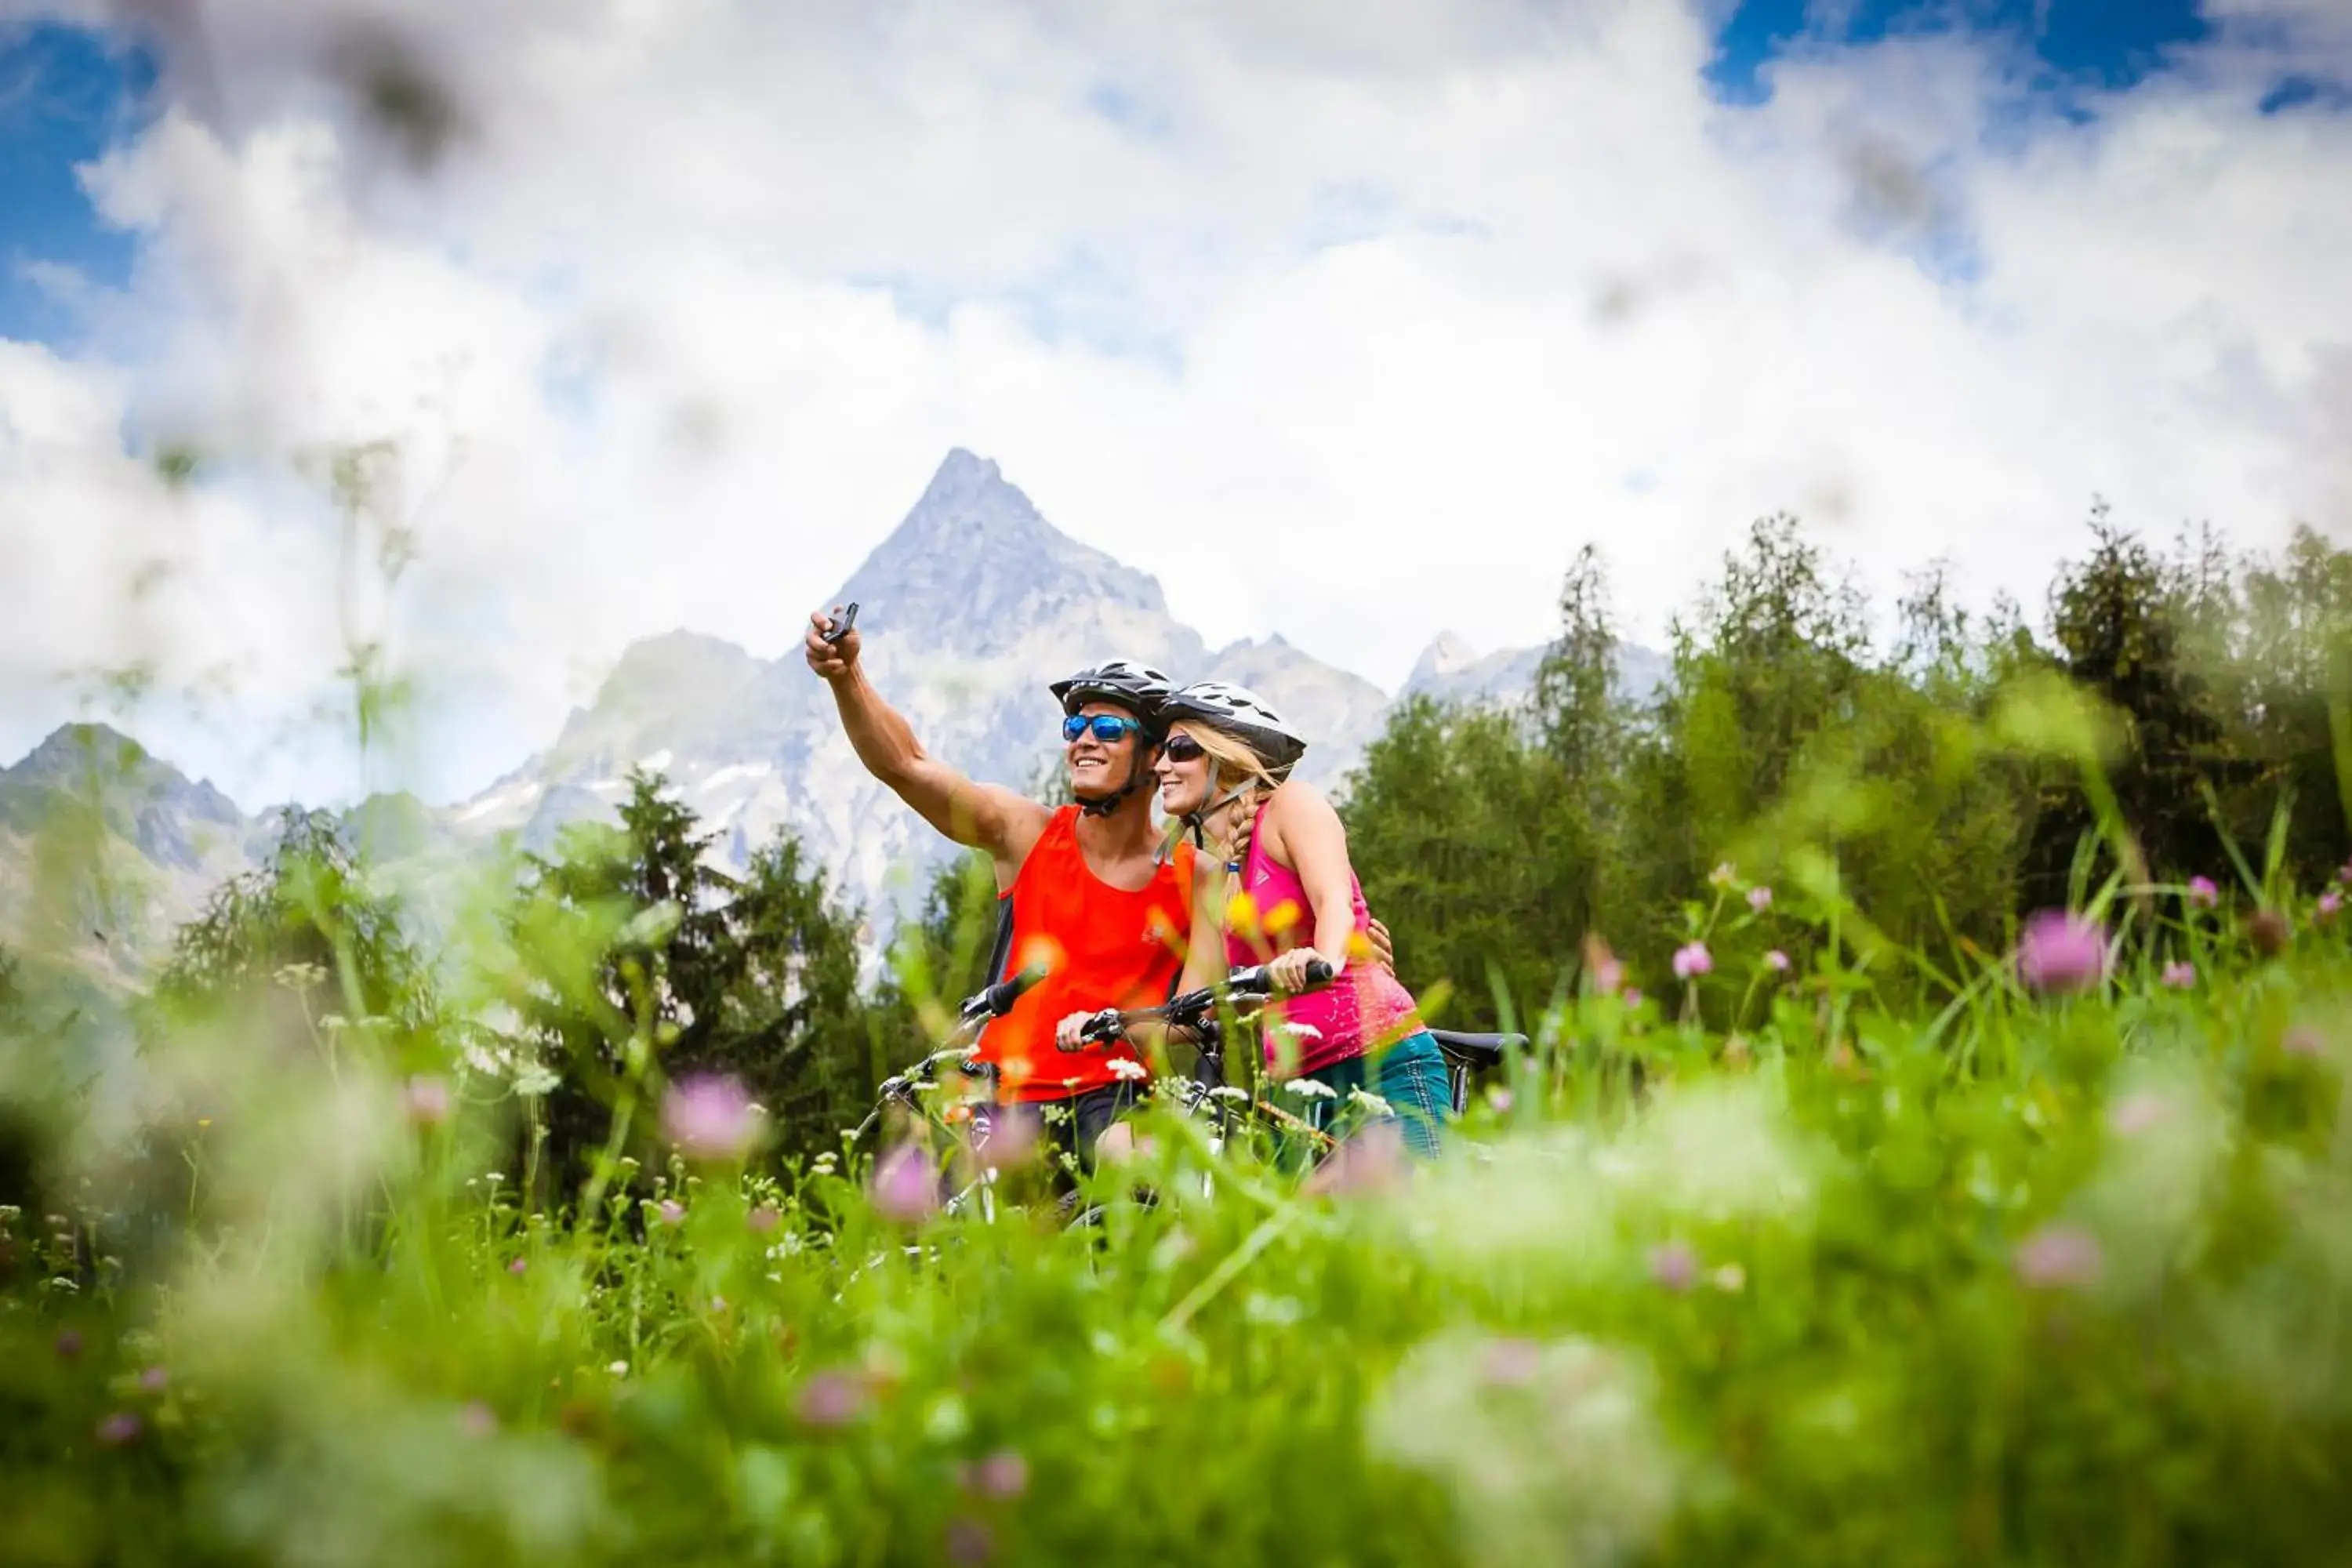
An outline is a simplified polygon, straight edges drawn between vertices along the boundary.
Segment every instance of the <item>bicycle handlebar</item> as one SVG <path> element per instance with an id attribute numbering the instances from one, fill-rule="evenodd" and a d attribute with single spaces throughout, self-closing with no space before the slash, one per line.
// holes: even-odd
<path id="1" fill-rule="evenodd" d="M 1269 997 L 1275 990 L 1265 965 L 1257 965 L 1233 972 L 1224 982 L 1179 994 L 1161 1005 L 1133 1010 L 1104 1009 L 1092 1016 L 1081 1028 L 1081 1038 L 1093 1043 L 1108 1043 L 1117 1039 L 1136 1023 L 1160 1021 L 1177 1026 L 1191 1026 L 1203 1020 L 1221 1000 Z M 1309 991 L 1329 984 L 1337 973 L 1328 963 L 1318 959 L 1307 965 L 1305 977 Z"/>
<path id="2" fill-rule="evenodd" d="M 1009 1012 L 1019 998 L 1046 976 L 1045 966 L 1034 965 L 965 999 L 958 1007 L 959 1042 L 931 1052 L 904 1070 L 889 1077 L 879 1086 L 876 1108 L 850 1136 L 855 1143 L 879 1118 L 883 1105 L 895 1099 L 903 1100 L 929 1084 L 936 1070 L 950 1065 L 971 1077 L 991 1077 L 994 1068 L 971 1059 L 972 1044 L 965 1032 Z"/>
<path id="3" fill-rule="evenodd" d="M 1024 994 L 1045 978 L 1047 972 L 1044 965 L 1032 964 L 1007 979 L 968 998 L 959 1008 L 960 1020 L 967 1024 L 1003 1016 Z"/>

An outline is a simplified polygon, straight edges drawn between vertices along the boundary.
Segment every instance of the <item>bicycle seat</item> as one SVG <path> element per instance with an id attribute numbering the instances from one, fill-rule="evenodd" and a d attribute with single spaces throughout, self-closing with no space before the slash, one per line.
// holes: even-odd
<path id="1" fill-rule="evenodd" d="M 1517 1033 L 1469 1033 L 1433 1028 L 1428 1031 L 1445 1054 L 1475 1068 L 1490 1068 L 1499 1065 L 1509 1049 L 1526 1047 L 1528 1037 Z"/>

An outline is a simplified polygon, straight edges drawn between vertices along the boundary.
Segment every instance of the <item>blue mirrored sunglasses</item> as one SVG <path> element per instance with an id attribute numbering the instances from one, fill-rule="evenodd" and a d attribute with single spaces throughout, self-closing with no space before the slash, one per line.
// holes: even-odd
<path id="1" fill-rule="evenodd" d="M 1073 714 L 1064 718 L 1062 733 L 1066 742 L 1076 742 L 1090 728 L 1096 741 L 1105 744 L 1114 744 L 1129 732 L 1140 732 L 1142 726 L 1131 718 L 1110 714 L 1086 715 Z"/>

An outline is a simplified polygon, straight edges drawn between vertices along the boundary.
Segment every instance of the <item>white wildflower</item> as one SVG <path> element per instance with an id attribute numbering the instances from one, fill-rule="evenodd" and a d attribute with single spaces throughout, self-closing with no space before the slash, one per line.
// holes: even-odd
<path id="1" fill-rule="evenodd" d="M 1662 1098 L 1632 1126 L 1613 1149 L 1594 1161 L 1595 1167 L 1670 1214 L 1707 1219 L 1793 1216 L 1810 1212 L 1816 1189 L 1818 1152 L 1798 1134 L 1776 1097 L 1766 1088 L 1738 1084 L 1697 1086 Z"/>
<path id="2" fill-rule="evenodd" d="M 1149 1069 L 1140 1062 L 1132 1058 L 1114 1058 L 1109 1064 L 1109 1069 L 1115 1078 L 1129 1081 L 1139 1081 L 1149 1077 Z"/>
<path id="3" fill-rule="evenodd" d="M 627 1375 L 630 1364 L 625 1360 L 616 1360 L 611 1363 L 607 1370 L 614 1377 L 624 1377 Z"/>
<path id="4" fill-rule="evenodd" d="M 1240 1088 L 1230 1086 L 1219 1086 L 1209 1090 L 1210 1097 L 1234 1103 L 1246 1102 L 1249 1098 L 1247 1091 Z"/>
<path id="5" fill-rule="evenodd" d="M 1360 1089 L 1355 1089 L 1348 1095 L 1348 1103 L 1360 1107 L 1370 1114 L 1384 1117 L 1393 1114 L 1391 1103 L 1381 1097 Z"/>
<path id="6" fill-rule="evenodd" d="M 1322 1040 L 1325 1037 L 1320 1029 L 1309 1024 L 1286 1021 L 1275 1026 L 1276 1032 L 1301 1039 Z"/>
<path id="7" fill-rule="evenodd" d="M 1286 1092 L 1304 1098 L 1333 1100 L 1338 1098 L 1337 1091 L 1331 1086 L 1313 1079 L 1301 1078 L 1290 1080 L 1285 1085 Z"/>
<path id="8" fill-rule="evenodd" d="M 559 1075 L 542 1065 L 534 1064 L 518 1069 L 512 1080 L 513 1089 L 518 1094 L 528 1097 L 542 1097 L 553 1091 L 560 1083 Z"/>
<path id="9" fill-rule="evenodd" d="M 1303 1306 L 1295 1297 L 1270 1297 L 1259 1292 L 1252 1292 L 1243 1302 L 1244 1317 L 1251 1323 L 1273 1327 L 1287 1327 L 1299 1321 L 1304 1313 Z"/>
<path id="10" fill-rule="evenodd" d="M 1638 1352 L 1573 1339 L 1542 1342 L 1502 1342 L 1459 1332 L 1424 1342 L 1408 1352 L 1366 1414 L 1367 1445 L 1381 1458 L 1427 1476 L 1452 1492 L 1469 1539 L 1468 1559 L 1535 1564 L 1609 1564 L 1639 1558 L 1672 1517 L 1686 1468 L 1655 1409 L 1654 1373 Z"/>

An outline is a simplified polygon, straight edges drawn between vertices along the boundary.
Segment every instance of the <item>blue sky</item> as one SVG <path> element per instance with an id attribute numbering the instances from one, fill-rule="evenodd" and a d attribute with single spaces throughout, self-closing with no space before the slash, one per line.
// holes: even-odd
<path id="1" fill-rule="evenodd" d="M 97 285 L 120 286 L 134 259 L 131 238 L 99 222 L 74 171 L 139 130 L 155 85 L 152 63 L 141 49 L 89 31 L 44 25 L 0 34 L 0 332 L 1 337 L 68 342 L 74 334 L 73 316 L 25 272 L 27 262 L 70 267 Z"/>
<path id="2" fill-rule="evenodd" d="M 1753 101 L 1768 95 L 1759 71 L 1778 55 L 1812 43 L 1867 44 L 1891 37 L 1963 31 L 2009 38 L 2037 89 L 2055 96 L 2084 84 L 2126 89 L 2166 67 L 2168 53 L 2208 36 L 2198 0 L 1947 0 L 1942 4 L 1922 4 L 1917 0 L 1852 0 L 1847 4 L 1823 5 L 1821 0 L 1745 0 L 1719 34 L 1719 54 L 1708 75 L 1719 94 L 1728 101 Z"/>

